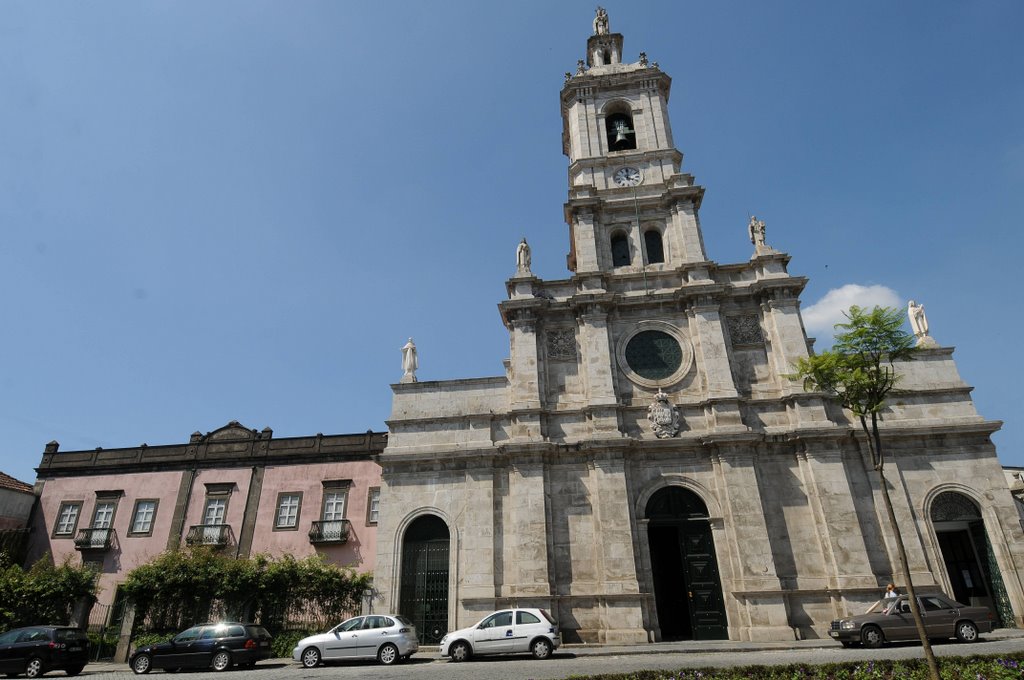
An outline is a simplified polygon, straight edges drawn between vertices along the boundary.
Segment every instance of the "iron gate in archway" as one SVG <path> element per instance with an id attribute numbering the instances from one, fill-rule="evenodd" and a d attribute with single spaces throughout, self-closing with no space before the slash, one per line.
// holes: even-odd
<path id="1" fill-rule="evenodd" d="M 420 644 L 438 644 L 448 628 L 448 594 L 450 539 L 448 527 L 442 519 L 432 514 L 415 519 L 406 532 L 403 541 L 399 613 L 411 619 L 416 627 Z"/>

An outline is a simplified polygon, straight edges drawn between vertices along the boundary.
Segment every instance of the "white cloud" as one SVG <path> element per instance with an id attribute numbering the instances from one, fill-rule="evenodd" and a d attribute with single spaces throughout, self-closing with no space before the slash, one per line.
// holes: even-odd
<path id="1" fill-rule="evenodd" d="M 802 315 L 807 333 L 813 337 L 817 336 L 821 345 L 831 345 L 831 339 L 835 333 L 834 325 L 846 320 L 844 314 L 852 305 L 869 308 L 876 306 L 903 308 L 906 303 L 894 290 L 880 285 L 864 286 L 856 284 L 847 284 L 838 288 L 829 290 L 821 299 L 802 310 Z"/>

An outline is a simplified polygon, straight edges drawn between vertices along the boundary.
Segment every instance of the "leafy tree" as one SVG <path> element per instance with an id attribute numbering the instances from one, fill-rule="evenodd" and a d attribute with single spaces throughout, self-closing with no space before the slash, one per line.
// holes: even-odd
<path id="1" fill-rule="evenodd" d="M 88 567 L 70 565 L 70 559 L 59 565 L 54 565 L 48 555 L 39 560 L 27 572 L 16 564 L 12 564 L 6 555 L 0 554 L 0 629 L 47 623 L 66 623 L 70 621 L 74 604 L 83 598 L 95 598 L 97 589 L 95 572 Z"/>
<path id="2" fill-rule="evenodd" d="M 848 322 L 836 324 L 836 341 L 831 350 L 799 360 L 792 378 L 803 380 L 804 390 L 830 393 L 857 418 L 866 437 L 874 469 L 877 473 L 886 512 L 896 542 L 900 565 L 906 585 L 912 612 L 933 680 L 939 680 L 938 666 L 926 633 L 912 581 L 902 534 L 894 512 L 884 471 L 885 453 L 879 429 L 879 423 L 886 399 L 900 379 L 896 364 L 913 358 L 916 350 L 913 337 L 903 330 L 904 317 L 900 309 L 876 307 L 869 311 L 853 305 L 845 315 Z"/>

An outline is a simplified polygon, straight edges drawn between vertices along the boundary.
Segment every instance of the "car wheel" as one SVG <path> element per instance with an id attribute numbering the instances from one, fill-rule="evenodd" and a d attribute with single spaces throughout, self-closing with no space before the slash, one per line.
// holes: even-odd
<path id="1" fill-rule="evenodd" d="M 37 658 L 31 658 L 26 665 L 25 674 L 28 678 L 36 678 L 41 676 L 44 672 L 43 663 L 41 659 Z"/>
<path id="2" fill-rule="evenodd" d="M 880 628 L 873 626 L 866 626 L 862 629 L 861 636 L 862 644 L 868 648 L 878 648 L 884 643 L 884 636 Z"/>
<path id="3" fill-rule="evenodd" d="M 223 650 L 216 653 L 213 657 L 211 663 L 212 670 L 220 672 L 231 668 L 231 655 L 226 651 Z"/>
<path id="4" fill-rule="evenodd" d="M 970 621 L 963 621 L 958 623 L 956 629 L 956 638 L 961 642 L 970 643 L 978 640 L 978 628 Z"/>
<path id="5" fill-rule="evenodd" d="M 460 641 L 453 644 L 450 649 L 449 655 L 452 662 L 462 662 L 468 660 L 471 655 L 471 651 L 469 646 L 466 642 Z"/>
<path id="6" fill-rule="evenodd" d="M 380 663 L 384 665 L 391 665 L 396 663 L 400 657 L 397 647 L 391 643 L 387 643 L 380 648 L 377 655 L 377 658 Z"/>
<path id="7" fill-rule="evenodd" d="M 314 647 L 309 647 L 303 651 L 300 658 L 302 665 L 306 668 L 313 668 L 319 665 L 321 661 L 321 655 L 318 649 Z"/>
<path id="8" fill-rule="evenodd" d="M 146 674 L 152 669 L 151 657 L 147 654 L 139 654 L 134 659 L 131 664 L 132 669 L 135 674 Z"/>
<path id="9" fill-rule="evenodd" d="M 84 665 L 77 666 L 71 667 L 65 669 L 67 676 L 75 676 L 80 674 L 84 668 Z"/>
<path id="10" fill-rule="evenodd" d="M 549 658 L 552 652 L 552 644 L 547 638 L 538 638 L 531 643 L 530 649 L 531 653 L 535 659 L 541 660 Z"/>

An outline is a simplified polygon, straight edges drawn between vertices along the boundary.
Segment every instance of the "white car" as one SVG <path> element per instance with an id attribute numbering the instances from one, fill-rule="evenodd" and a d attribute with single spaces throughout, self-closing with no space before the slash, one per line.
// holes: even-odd
<path id="1" fill-rule="evenodd" d="M 313 668 L 323 662 L 376 658 L 381 664 L 390 665 L 409 657 L 419 649 L 415 626 L 406 618 L 399 615 L 369 615 L 350 618 L 327 632 L 302 639 L 293 650 L 292 658 L 307 668 Z"/>
<path id="2" fill-rule="evenodd" d="M 464 661 L 474 655 L 525 653 L 531 653 L 536 659 L 546 659 L 560 646 L 561 640 L 557 624 L 544 609 L 510 609 L 499 611 L 489 615 L 473 626 L 446 634 L 440 643 L 440 654 L 454 662 Z"/>

